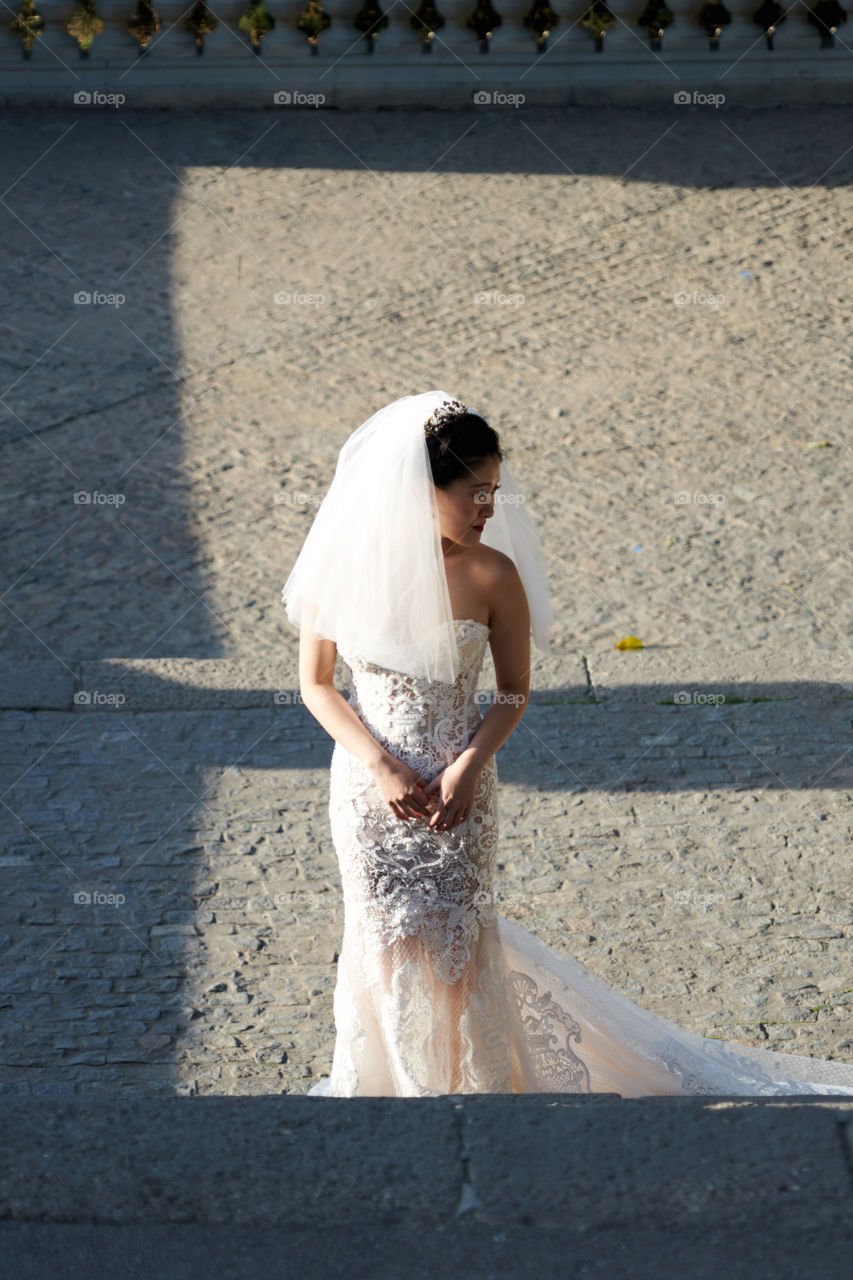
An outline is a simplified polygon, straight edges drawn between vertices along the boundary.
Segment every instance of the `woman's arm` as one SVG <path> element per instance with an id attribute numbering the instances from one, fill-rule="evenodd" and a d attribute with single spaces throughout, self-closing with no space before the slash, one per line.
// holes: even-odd
<path id="1" fill-rule="evenodd" d="M 311 626 L 313 612 L 306 603 L 300 631 L 299 668 L 300 693 L 304 704 L 328 733 L 363 764 L 372 775 L 383 798 L 397 817 L 408 819 L 427 816 L 430 804 L 423 796 L 423 785 L 415 771 L 387 751 L 370 732 L 350 704 L 334 687 L 334 675 L 337 650 L 335 641 L 315 635 Z"/>
<path id="2" fill-rule="evenodd" d="M 337 651 L 335 641 L 315 635 L 310 625 L 313 614 L 306 603 L 300 633 L 299 658 L 299 688 L 303 703 L 328 733 L 371 771 L 381 762 L 392 757 L 371 734 L 350 704 L 333 686 Z"/>
<path id="3" fill-rule="evenodd" d="M 528 701 L 530 672 L 530 616 L 526 595 L 518 570 L 510 557 L 496 551 L 489 573 L 488 597 L 490 601 L 490 644 L 495 670 L 497 689 L 494 700 L 469 743 L 458 758 L 459 763 L 471 765 L 477 773 L 506 740 L 523 716 Z"/>
<path id="4" fill-rule="evenodd" d="M 528 700 L 530 653 L 529 631 L 530 623 L 526 594 L 514 562 L 508 557 L 495 551 L 489 561 L 485 593 L 490 603 L 490 642 L 495 668 L 497 687 L 495 699 L 466 747 L 455 760 L 426 786 L 426 794 L 431 797 L 435 794 L 438 804 L 428 823 L 429 828 L 446 830 L 469 820 L 475 799 L 479 776 L 484 766 L 508 737 L 523 715 Z"/>

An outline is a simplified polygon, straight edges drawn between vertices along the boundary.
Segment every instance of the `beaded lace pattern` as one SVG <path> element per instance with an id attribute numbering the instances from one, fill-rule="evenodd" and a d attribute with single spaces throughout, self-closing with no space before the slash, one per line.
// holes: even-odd
<path id="1" fill-rule="evenodd" d="M 763 1094 L 836 1093 L 853 1097 L 853 1065 L 756 1049 L 701 1036 L 635 1004 L 567 954 L 550 949 L 516 923 L 496 914 L 492 884 L 493 861 L 498 841 L 497 772 L 494 757 L 481 769 L 470 819 L 448 831 L 428 830 L 424 819 L 398 820 L 385 802 L 369 770 L 338 743 L 331 764 L 329 814 L 344 894 L 344 934 L 334 998 L 336 1035 L 332 1073 L 309 1092 L 336 1095 L 438 1095 L 468 1092 L 613 1092 L 629 1098 L 654 1094 Z M 476 691 L 490 628 L 475 619 L 455 619 L 460 668 L 454 683 L 431 682 L 375 665 L 354 654 L 340 651 L 351 673 L 350 703 L 378 742 L 428 781 L 459 756 L 481 723 Z"/>

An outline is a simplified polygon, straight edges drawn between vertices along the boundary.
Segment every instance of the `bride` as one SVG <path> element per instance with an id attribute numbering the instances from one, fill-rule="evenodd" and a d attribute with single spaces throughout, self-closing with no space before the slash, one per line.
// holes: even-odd
<path id="1" fill-rule="evenodd" d="M 290 621 L 300 629 L 299 685 L 305 705 L 335 740 L 331 763 L 329 813 L 344 895 L 344 932 L 334 996 L 336 1037 L 330 1075 L 308 1090 L 310 1094 L 419 1096 L 465 1093 L 611 1092 L 628 1098 L 657 1094 L 853 1094 L 853 1066 L 704 1038 L 633 1003 L 568 955 L 551 949 L 495 911 L 492 877 L 498 834 L 496 753 L 524 715 L 529 691 L 530 633 L 539 652 L 548 651 L 549 605 L 543 548 L 496 433 L 482 416 L 441 390 L 402 397 L 369 417 L 343 445 L 333 480 L 281 595 Z M 498 686 L 484 717 L 478 711 L 477 684 L 488 644 Z M 348 701 L 333 686 L 338 653 L 352 674 Z"/>

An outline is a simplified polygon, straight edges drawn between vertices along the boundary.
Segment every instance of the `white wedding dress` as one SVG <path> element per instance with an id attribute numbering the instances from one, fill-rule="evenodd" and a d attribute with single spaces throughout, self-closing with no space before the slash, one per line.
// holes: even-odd
<path id="1" fill-rule="evenodd" d="M 336 1037 L 331 1073 L 308 1091 L 318 1096 L 422 1096 L 464 1093 L 616 1093 L 626 1098 L 657 1094 L 775 1095 L 826 1094 L 853 1096 L 853 1065 L 780 1053 L 702 1037 L 633 1003 L 570 957 L 546 947 L 531 934 L 495 912 L 491 873 L 497 841 L 497 770 L 494 756 L 482 770 L 470 819 L 448 831 L 427 831 L 425 819 L 396 819 L 361 761 L 336 743 L 331 763 L 329 812 L 344 894 L 344 934 L 334 998 Z M 489 634 L 489 626 L 470 618 L 453 622 L 460 654 L 459 675 L 453 684 L 420 680 L 341 652 L 352 675 L 349 702 L 378 742 L 428 780 L 458 756 L 480 724 L 476 690 Z"/>

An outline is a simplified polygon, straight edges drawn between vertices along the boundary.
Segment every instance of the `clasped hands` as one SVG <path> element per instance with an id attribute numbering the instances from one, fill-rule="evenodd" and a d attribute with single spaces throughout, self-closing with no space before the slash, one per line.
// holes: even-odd
<path id="1" fill-rule="evenodd" d="M 457 759 L 424 785 L 415 770 L 398 760 L 383 760 L 371 771 L 383 798 L 397 817 L 404 819 L 424 819 L 431 830 L 446 830 L 468 820 L 471 815 L 480 768 Z"/>

